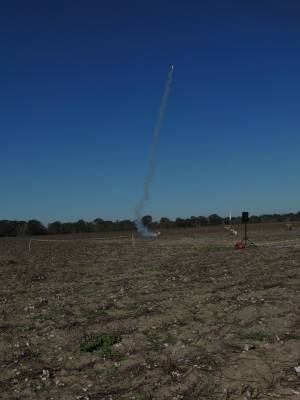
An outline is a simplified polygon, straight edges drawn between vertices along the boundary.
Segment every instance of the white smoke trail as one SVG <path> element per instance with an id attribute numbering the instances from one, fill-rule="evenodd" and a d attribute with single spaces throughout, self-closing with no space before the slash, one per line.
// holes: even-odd
<path id="1" fill-rule="evenodd" d="M 146 227 L 141 220 L 142 216 L 142 211 L 144 207 L 146 202 L 149 201 L 150 193 L 150 187 L 155 175 L 155 166 L 157 149 L 158 145 L 161 126 L 163 120 L 168 99 L 171 87 L 172 80 L 174 68 L 175 67 L 171 66 L 164 91 L 161 101 L 158 116 L 154 128 L 153 132 L 152 141 L 149 154 L 149 161 L 148 170 L 144 184 L 144 188 L 142 196 L 136 205 L 134 210 L 135 214 L 135 224 L 138 231 L 140 233 L 144 236 L 150 237 L 155 236 L 153 232 Z"/>

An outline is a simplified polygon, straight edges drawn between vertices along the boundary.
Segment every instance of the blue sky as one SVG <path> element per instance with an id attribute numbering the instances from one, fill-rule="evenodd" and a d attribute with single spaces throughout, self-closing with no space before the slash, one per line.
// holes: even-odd
<path id="1" fill-rule="evenodd" d="M 170 64 L 175 64 L 173 86 L 161 132 L 155 179 L 151 189 L 151 198 L 144 211 L 156 218 L 211 214 L 227 215 L 230 209 L 235 216 L 245 209 L 254 213 L 299 211 L 300 83 L 300 4 L 297 0 L 222 1 L 78 1 L 12 1 L 2 4 L 0 19 L 1 48 L 0 81 L 1 192 L 0 201 L 0 219 L 22 219 L 37 218 L 43 221 L 104 218 L 113 219 L 134 218 L 133 209 L 141 194 L 147 169 L 149 147 L 160 100 Z"/>

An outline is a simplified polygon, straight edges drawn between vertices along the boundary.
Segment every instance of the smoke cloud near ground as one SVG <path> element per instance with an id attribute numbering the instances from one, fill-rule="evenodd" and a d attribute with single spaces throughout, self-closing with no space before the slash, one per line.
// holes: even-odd
<path id="1" fill-rule="evenodd" d="M 150 199 L 150 188 L 154 178 L 155 172 L 156 156 L 161 126 L 164 117 L 167 104 L 170 92 L 173 75 L 174 68 L 172 65 L 169 71 L 167 80 L 163 94 L 161 99 L 159 111 L 156 122 L 154 128 L 152 137 L 152 141 L 149 154 L 149 159 L 148 170 L 145 181 L 142 195 L 140 199 L 136 205 L 134 210 L 135 216 L 135 224 L 138 231 L 140 233 L 144 236 L 150 237 L 155 236 L 153 232 L 144 225 L 141 219 L 142 217 L 142 211 L 145 205 Z"/>

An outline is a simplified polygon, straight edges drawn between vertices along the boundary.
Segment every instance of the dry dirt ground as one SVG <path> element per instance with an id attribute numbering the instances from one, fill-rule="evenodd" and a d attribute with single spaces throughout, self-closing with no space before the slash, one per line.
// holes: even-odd
<path id="1" fill-rule="evenodd" d="M 32 242 L 30 252 L 28 239 L 0 239 L 1 303 L 0 318 L 0 399 L 83 399 L 201 399 L 205 400 L 246 399 L 300 399 L 300 336 L 300 227 L 288 232 L 283 225 L 252 225 L 249 235 L 260 247 L 237 251 L 232 248 L 235 241 L 223 228 L 163 232 L 159 240 L 145 240 L 115 237 L 104 240 L 84 236 L 75 241 Z M 65 235 L 63 239 L 78 239 Z"/>

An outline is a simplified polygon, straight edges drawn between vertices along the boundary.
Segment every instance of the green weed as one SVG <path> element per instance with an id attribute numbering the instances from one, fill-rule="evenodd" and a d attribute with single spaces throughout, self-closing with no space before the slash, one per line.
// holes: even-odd
<path id="1" fill-rule="evenodd" d="M 143 395 L 139 394 L 135 394 L 133 397 L 134 400 L 145 400 L 145 397 Z"/>
<path id="2" fill-rule="evenodd" d="M 114 365 L 111 366 L 102 368 L 97 368 L 97 371 L 99 375 L 102 375 L 108 377 L 117 377 L 119 374 L 119 370 L 118 366 Z"/>
<path id="3" fill-rule="evenodd" d="M 98 318 L 96 317 L 104 316 L 102 317 L 107 316 L 108 316 L 108 312 L 107 311 L 103 309 L 98 309 L 100 310 L 93 310 L 87 313 L 86 317 L 88 320 L 92 320 Z"/>
<path id="4" fill-rule="evenodd" d="M 176 338 L 173 336 L 169 334 L 166 336 L 162 336 L 156 333 L 157 332 L 145 331 L 144 333 L 146 341 L 148 342 L 148 344 L 155 348 L 157 348 L 166 343 L 170 345 L 175 344 L 176 342 Z"/>
<path id="5" fill-rule="evenodd" d="M 89 353 L 97 352 L 106 357 L 108 357 L 112 356 L 113 352 L 113 345 L 120 342 L 122 337 L 116 334 L 112 334 L 102 333 L 104 334 L 99 334 L 91 337 L 81 343 L 80 348 L 81 352 L 91 352 Z"/>
<path id="6" fill-rule="evenodd" d="M 38 314 L 33 316 L 30 318 L 34 321 L 44 322 L 48 320 L 51 320 L 52 319 L 50 315 L 44 314 Z"/>
<path id="7" fill-rule="evenodd" d="M 158 333 L 152 332 L 154 333 L 149 332 L 145 332 L 147 333 L 144 333 L 146 341 L 151 345 L 156 347 L 161 344 L 162 340 L 162 337 L 157 334 Z"/>
<path id="8" fill-rule="evenodd" d="M 271 338 L 271 334 L 259 331 L 245 331 L 247 332 L 243 332 L 239 335 L 242 340 L 261 341 L 267 340 Z"/>

